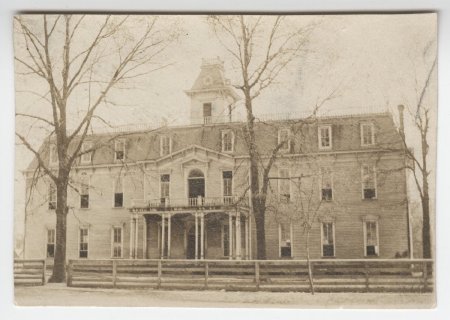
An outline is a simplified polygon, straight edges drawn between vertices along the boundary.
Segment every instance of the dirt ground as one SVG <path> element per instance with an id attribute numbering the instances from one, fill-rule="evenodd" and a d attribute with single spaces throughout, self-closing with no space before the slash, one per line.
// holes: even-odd
<path id="1" fill-rule="evenodd" d="M 69 288 L 62 284 L 48 284 L 44 286 L 28 287 L 15 287 L 15 303 L 19 306 L 112 306 L 117 307 L 121 306 L 138 307 L 239 307 L 248 308 L 252 307 L 265 308 L 373 308 L 381 307 L 390 308 L 430 308 L 434 306 L 434 294 L 368 293 L 317 293 L 313 295 L 306 293 L 242 292 L 208 291 L 175 291 L 144 289 L 140 290 L 108 289 Z"/>

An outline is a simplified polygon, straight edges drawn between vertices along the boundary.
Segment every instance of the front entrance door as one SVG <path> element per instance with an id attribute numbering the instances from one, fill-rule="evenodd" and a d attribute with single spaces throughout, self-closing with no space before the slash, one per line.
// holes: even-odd
<path id="1" fill-rule="evenodd" d="M 195 259 L 195 226 L 192 226 L 189 230 L 188 234 L 187 235 L 187 243 L 186 258 L 189 259 Z M 200 243 L 201 239 L 200 234 L 200 229 L 199 227 L 198 238 L 198 254 L 200 257 Z"/>

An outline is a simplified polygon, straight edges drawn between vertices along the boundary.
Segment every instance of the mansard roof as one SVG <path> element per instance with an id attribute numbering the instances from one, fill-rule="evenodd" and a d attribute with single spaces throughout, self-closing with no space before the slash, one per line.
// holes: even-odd
<path id="1" fill-rule="evenodd" d="M 85 139 L 100 147 L 92 153 L 92 162 L 88 164 L 76 164 L 81 166 L 122 164 L 114 161 L 114 141 L 121 138 L 125 143 L 125 156 L 124 163 L 149 162 L 157 162 L 183 152 L 191 148 L 201 148 L 211 153 L 215 153 L 219 156 L 237 158 L 248 157 L 248 151 L 244 134 L 246 126 L 246 122 L 231 122 L 227 123 L 165 127 L 151 130 L 130 131 L 118 133 L 91 134 Z M 301 155 L 326 152 L 318 149 L 318 126 L 323 125 L 332 126 L 332 149 L 325 151 L 329 153 L 354 152 L 372 150 L 391 150 L 403 148 L 401 138 L 389 113 L 379 113 L 348 116 L 319 117 L 314 119 L 296 119 L 280 121 L 255 122 L 255 132 L 258 152 L 263 156 L 269 156 L 271 152 L 278 142 L 278 133 L 280 129 L 290 129 L 291 145 L 288 154 L 293 155 Z M 374 127 L 376 145 L 368 147 L 361 146 L 361 123 L 372 123 Z M 234 137 L 234 147 L 232 152 L 222 152 L 222 134 L 223 130 L 232 130 Z M 171 138 L 171 154 L 160 156 L 160 140 L 163 135 Z M 48 161 L 48 141 L 40 148 L 43 160 Z M 27 169 L 32 170 L 38 165 L 35 159 Z"/>

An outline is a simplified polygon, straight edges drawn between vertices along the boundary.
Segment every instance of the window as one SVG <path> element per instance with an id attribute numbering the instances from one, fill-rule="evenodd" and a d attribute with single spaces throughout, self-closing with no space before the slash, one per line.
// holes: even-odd
<path id="1" fill-rule="evenodd" d="M 291 224 L 281 224 L 281 223 L 277 226 L 279 226 L 279 257 L 281 258 L 288 257 L 292 257 L 291 241 L 292 237 L 292 231 Z"/>
<path id="2" fill-rule="evenodd" d="M 122 140 L 118 140 L 116 141 L 115 142 L 115 161 L 123 161 L 125 158 L 125 142 Z"/>
<path id="3" fill-rule="evenodd" d="M 333 183 L 332 178 L 332 173 L 330 168 L 322 168 L 321 171 L 321 200 L 325 201 L 329 201 L 333 200 L 333 192 L 332 187 Z"/>
<path id="4" fill-rule="evenodd" d="M 170 195 L 170 175 L 168 174 L 162 174 L 160 178 L 160 192 L 161 204 L 164 205 L 168 204 L 169 199 Z"/>
<path id="5" fill-rule="evenodd" d="M 377 221 L 365 221 L 364 223 L 365 247 L 365 256 L 378 256 L 379 252 L 378 247 L 378 225 Z"/>
<path id="6" fill-rule="evenodd" d="M 223 255 L 224 257 L 228 257 L 230 255 L 229 230 L 229 226 L 228 224 L 222 226 L 222 239 Z"/>
<path id="7" fill-rule="evenodd" d="M 86 175 L 88 174 L 83 173 L 81 177 L 80 192 L 80 208 L 86 209 L 89 208 L 89 177 Z"/>
<path id="8" fill-rule="evenodd" d="M 47 258 L 54 258 L 55 250 L 55 229 L 48 229 L 47 232 L 47 247 L 46 254 Z"/>
<path id="9" fill-rule="evenodd" d="M 55 210 L 57 206 L 57 189 L 53 181 L 51 181 L 49 185 L 48 196 L 48 209 L 51 210 Z"/>
<path id="10" fill-rule="evenodd" d="M 79 231 L 79 258 L 87 258 L 88 256 L 88 232 L 88 228 L 80 228 Z"/>
<path id="11" fill-rule="evenodd" d="M 282 202 L 289 202 L 290 200 L 290 177 L 289 170 L 287 169 L 280 169 L 279 172 L 279 181 L 278 186 L 279 200 Z"/>
<path id="12" fill-rule="evenodd" d="M 335 251 L 334 230 L 334 223 L 332 222 L 323 222 L 322 225 L 322 256 L 325 257 L 334 257 L 335 255 Z"/>
<path id="13" fill-rule="evenodd" d="M 113 198 L 115 208 L 119 208 L 123 207 L 124 196 L 123 195 L 123 181 L 122 177 L 118 177 L 115 181 L 114 179 L 113 187 L 114 185 L 114 200 Z"/>
<path id="14" fill-rule="evenodd" d="M 332 147 L 332 133 L 331 126 L 320 126 L 318 130 L 319 142 L 319 149 L 331 149 Z"/>
<path id="15" fill-rule="evenodd" d="M 375 141 L 374 136 L 374 127 L 372 123 L 365 123 L 361 124 L 361 145 L 363 146 L 367 146 L 374 145 Z"/>
<path id="16" fill-rule="evenodd" d="M 290 150 L 290 142 L 291 144 L 290 137 L 290 130 L 288 129 L 280 129 L 278 132 L 278 144 L 282 144 L 281 148 L 278 150 L 282 151 L 287 152 Z"/>
<path id="17" fill-rule="evenodd" d="M 56 145 L 52 144 L 51 146 L 50 144 L 50 156 L 49 154 L 50 161 L 50 165 L 54 165 L 58 163 L 58 156 L 57 149 Z"/>
<path id="18" fill-rule="evenodd" d="M 113 227 L 112 230 L 112 257 L 115 258 L 122 258 L 122 253 L 123 255 L 122 248 L 123 246 L 122 227 Z"/>
<path id="19" fill-rule="evenodd" d="M 169 136 L 165 136 L 165 135 L 160 137 L 160 155 L 163 156 L 167 155 L 171 153 L 171 139 Z"/>
<path id="20" fill-rule="evenodd" d="M 234 135 L 232 131 L 230 130 L 225 130 L 223 131 L 222 132 L 222 151 L 225 152 L 233 152 L 234 146 Z"/>
<path id="21" fill-rule="evenodd" d="M 204 103 L 203 106 L 203 114 L 204 124 L 208 124 L 211 123 L 212 109 L 212 104 L 210 103 Z"/>
<path id="22" fill-rule="evenodd" d="M 232 178 L 233 178 L 232 171 L 224 171 L 222 172 L 223 178 L 223 196 L 224 204 L 231 204 L 233 200 L 232 197 L 233 193 Z"/>
<path id="23" fill-rule="evenodd" d="M 375 168 L 371 166 L 367 165 L 363 165 L 362 168 L 362 195 L 363 199 L 377 199 L 376 181 Z"/>
<path id="24" fill-rule="evenodd" d="M 91 152 L 83 153 L 92 148 L 92 143 L 90 142 L 85 142 L 82 144 L 81 151 L 82 153 L 81 158 L 81 162 L 84 163 L 90 163 L 92 158 L 92 154 Z"/>

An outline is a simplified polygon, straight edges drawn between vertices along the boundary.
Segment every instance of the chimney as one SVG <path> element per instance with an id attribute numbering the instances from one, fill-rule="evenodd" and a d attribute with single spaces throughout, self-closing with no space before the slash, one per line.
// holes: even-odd
<path id="1" fill-rule="evenodd" d="M 403 140 L 405 140 L 404 123 L 404 105 L 398 105 L 399 117 L 400 124 L 399 131 L 401 135 Z"/>

